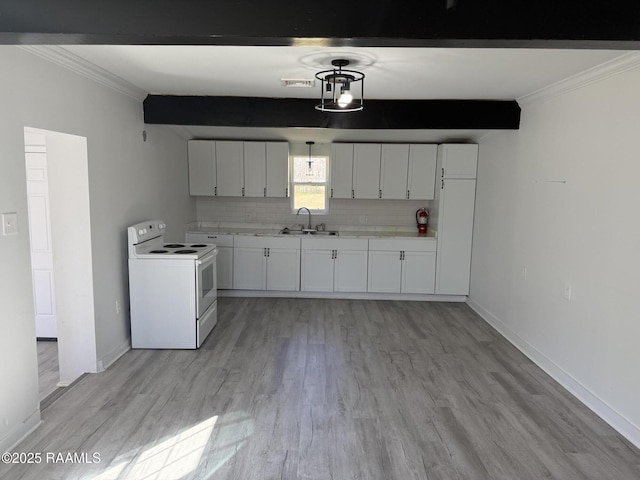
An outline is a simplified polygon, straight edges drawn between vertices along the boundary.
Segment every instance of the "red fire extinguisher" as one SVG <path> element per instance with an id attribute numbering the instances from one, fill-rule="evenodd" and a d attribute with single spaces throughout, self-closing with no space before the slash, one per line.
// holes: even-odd
<path id="1" fill-rule="evenodd" d="M 416 219 L 418 230 L 419 235 L 426 235 L 427 233 L 428 216 L 429 214 L 426 208 L 421 208 L 416 211 Z"/>

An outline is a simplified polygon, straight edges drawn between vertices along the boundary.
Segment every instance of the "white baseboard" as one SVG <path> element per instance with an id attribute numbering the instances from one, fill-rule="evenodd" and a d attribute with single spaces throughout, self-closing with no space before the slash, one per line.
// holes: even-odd
<path id="1" fill-rule="evenodd" d="M 129 338 L 127 338 L 126 341 L 119 345 L 114 348 L 100 359 L 98 362 L 98 372 L 103 372 L 119 359 L 124 354 L 131 349 L 131 342 Z"/>
<path id="2" fill-rule="evenodd" d="M 468 298 L 463 295 L 446 295 L 424 294 L 408 294 L 360 293 L 323 292 L 282 291 L 242 290 L 218 290 L 218 297 L 243 297 L 308 298 L 335 299 L 374 300 L 427 301 L 450 302 L 464 302 Z"/>
<path id="3" fill-rule="evenodd" d="M 572 394 L 586 406 L 637 447 L 640 448 L 640 428 L 628 420 L 549 358 L 521 337 L 501 320 L 472 299 L 468 299 L 466 303 L 488 323 L 532 361 Z"/>
<path id="4" fill-rule="evenodd" d="M 18 428 L 0 441 L 0 452 L 11 452 L 15 446 L 16 446 L 36 429 L 42 422 L 39 408 L 34 413 L 29 416 Z"/>

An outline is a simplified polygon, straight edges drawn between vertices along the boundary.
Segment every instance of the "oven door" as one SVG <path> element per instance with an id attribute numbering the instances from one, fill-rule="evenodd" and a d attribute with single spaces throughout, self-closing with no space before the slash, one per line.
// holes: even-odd
<path id="1" fill-rule="evenodd" d="M 217 249 L 214 249 L 211 253 L 196 261 L 197 266 L 196 279 L 196 296 L 197 318 L 201 318 L 210 306 L 216 301 L 217 295 L 217 284 L 216 263 Z"/>

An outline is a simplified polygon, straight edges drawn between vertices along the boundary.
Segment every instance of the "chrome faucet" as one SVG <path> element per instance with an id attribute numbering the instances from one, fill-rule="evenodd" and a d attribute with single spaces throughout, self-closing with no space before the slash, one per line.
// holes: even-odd
<path id="1" fill-rule="evenodd" d="M 299 208 L 296 214 L 297 215 L 299 215 L 301 210 L 306 210 L 308 213 L 308 230 L 312 230 L 311 221 L 311 214 L 310 210 L 306 207 L 303 207 Z"/>

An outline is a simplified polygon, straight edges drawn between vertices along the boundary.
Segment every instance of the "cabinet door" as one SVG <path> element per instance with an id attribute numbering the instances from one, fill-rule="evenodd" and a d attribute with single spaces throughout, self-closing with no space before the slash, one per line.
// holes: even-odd
<path id="1" fill-rule="evenodd" d="M 215 141 L 216 151 L 217 191 L 217 196 L 242 196 L 243 181 L 243 142 L 239 141 Z"/>
<path id="2" fill-rule="evenodd" d="M 267 259 L 267 273 L 266 290 L 292 291 L 300 291 L 300 250 L 296 249 L 291 249 L 269 248 Z"/>
<path id="3" fill-rule="evenodd" d="M 407 184 L 409 157 L 409 144 L 382 144 L 380 176 L 380 182 L 381 198 L 386 199 L 406 199 L 408 190 Z"/>
<path id="4" fill-rule="evenodd" d="M 444 144 L 439 146 L 439 150 L 438 154 L 441 155 L 441 170 L 440 175 L 446 178 L 476 178 L 477 168 L 478 144 Z"/>
<path id="5" fill-rule="evenodd" d="M 217 246 L 218 254 L 216 259 L 217 265 L 217 285 L 219 289 L 233 289 L 233 247 L 229 247 Z"/>
<path id="6" fill-rule="evenodd" d="M 440 191 L 440 199 L 438 233 L 438 245 L 436 285 L 436 294 L 448 294 L 469 295 L 470 268 L 476 181 L 471 179 L 444 179 L 443 186 Z"/>
<path id="7" fill-rule="evenodd" d="M 368 292 L 383 293 L 400 293 L 401 279 L 401 263 L 399 251 L 369 251 L 368 264 Z"/>
<path id="8" fill-rule="evenodd" d="M 367 251 L 345 250 L 338 250 L 336 255 L 334 272 L 334 291 L 341 292 L 367 292 Z"/>
<path id="9" fill-rule="evenodd" d="M 330 194 L 331 198 L 352 198 L 352 190 L 354 144 L 332 144 L 332 154 L 330 166 L 331 172 L 331 189 Z"/>
<path id="10" fill-rule="evenodd" d="M 354 198 L 361 199 L 370 199 L 379 198 L 380 181 L 381 144 L 355 144 L 354 149 L 353 174 L 353 182 Z"/>
<path id="11" fill-rule="evenodd" d="M 432 294 L 435 290 L 436 252 L 405 252 L 402 264 L 402 273 L 401 292 L 415 294 Z"/>
<path id="12" fill-rule="evenodd" d="M 434 199 L 434 189 L 436 173 L 437 149 L 437 145 L 421 144 L 412 144 L 409 149 L 408 194 L 408 199 L 426 200 L 430 200 Z"/>
<path id="13" fill-rule="evenodd" d="M 266 192 L 266 146 L 265 142 L 243 142 L 244 188 L 244 197 L 264 197 Z"/>
<path id="14" fill-rule="evenodd" d="M 261 290 L 265 290 L 266 286 L 266 265 L 265 248 L 234 247 L 233 264 L 233 289 Z"/>
<path id="15" fill-rule="evenodd" d="M 215 141 L 192 140 L 188 142 L 189 185 L 190 195 L 195 196 L 211 196 L 215 195 L 216 179 Z"/>
<path id="16" fill-rule="evenodd" d="M 301 256 L 301 291 L 322 292 L 332 292 L 334 285 L 334 261 L 332 258 L 332 250 L 321 250 L 303 249 Z"/>
<path id="17" fill-rule="evenodd" d="M 286 142 L 266 142 L 266 163 L 267 167 L 266 188 L 266 197 L 285 198 L 289 196 L 289 144 Z"/>

